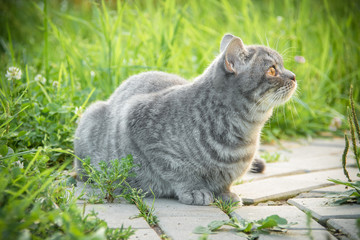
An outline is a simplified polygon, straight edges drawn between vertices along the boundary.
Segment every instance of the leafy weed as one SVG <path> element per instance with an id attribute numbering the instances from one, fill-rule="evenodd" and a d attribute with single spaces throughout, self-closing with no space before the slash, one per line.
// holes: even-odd
<path id="1" fill-rule="evenodd" d="M 90 158 L 86 158 L 83 162 L 83 168 L 88 178 L 87 183 L 91 185 L 95 189 L 99 189 L 101 192 L 102 198 L 105 198 L 109 203 L 113 203 L 116 197 L 120 197 L 122 194 L 116 195 L 116 191 L 123 191 L 127 186 L 125 181 L 129 177 L 135 176 L 131 171 L 133 167 L 133 160 L 131 154 L 126 157 L 119 160 L 116 159 L 109 162 L 101 161 L 99 164 L 99 170 L 90 164 Z"/>
<path id="2" fill-rule="evenodd" d="M 216 220 L 209 223 L 206 227 L 200 226 L 196 227 L 193 232 L 196 234 L 215 234 L 221 227 L 225 226 L 229 226 L 234 228 L 237 233 L 236 234 L 247 238 L 248 239 L 254 239 L 258 238 L 261 233 L 268 233 L 272 231 L 279 232 L 286 232 L 288 228 L 297 223 L 289 223 L 286 219 L 282 218 L 277 215 L 271 215 L 264 219 L 253 221 L 246 220 L 242 218 L 237 217 L 233 217 L 228 220 L 221 220 L 223 221 Z"/>

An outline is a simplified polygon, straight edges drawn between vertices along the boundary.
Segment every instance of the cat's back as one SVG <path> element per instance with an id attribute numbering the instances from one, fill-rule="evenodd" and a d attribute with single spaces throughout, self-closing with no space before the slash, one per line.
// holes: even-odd
<path id="1" fill-rule="evenodd" d="M 188 84 L 189 82 L 185 79 L 177 75 L 158 71 L 149 71 L 151 72 L 146 72 L 135 75 L 130 77 L 121 84 L 112 95 L 108 101 L 115 104 L 118 103 L 123 103 L 127 100 L 133 96 L 141 94 L 145 94 L 154 93 L 165 89 L 173 86 L 180 85 Z"/>

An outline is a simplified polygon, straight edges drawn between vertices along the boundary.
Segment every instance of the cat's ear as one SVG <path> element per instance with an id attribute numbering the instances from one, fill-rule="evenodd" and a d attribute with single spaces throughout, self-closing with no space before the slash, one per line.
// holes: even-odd
<path id="1" fill-rule="evenodd" d="M 237 37 L 233 37 L 228 44 L 226 48 L 225 52 L 224 65 L 227 72 L 238 74 L 240 70 L 240 69 L 245 62 L 245 58 L 247 54 L 247 51 L 241 39 Z"/>
<path id="2" fill-rule="evenodd" d="M 234 37 L 232 34 L 225 34 L 222 39 L 220 45 L 220 52 L 223 52 L 226 48 L 229 43 Z"/>

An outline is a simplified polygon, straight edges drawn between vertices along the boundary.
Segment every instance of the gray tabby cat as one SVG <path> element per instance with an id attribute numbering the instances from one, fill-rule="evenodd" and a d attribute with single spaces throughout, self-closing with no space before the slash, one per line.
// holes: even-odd
<path id="1" fill-rule="evenodd" d="M 120 85 L 107 101 L 97 102 L 88 108 L 81 119 L 75 135 L 75 154 L 81 158 L 90 156 L 92 164 L 97 164 L 102 160 L 120 159 L 128 154 L 133 154 L 134 163 L 140 166 L 133 168 L 137 176 L 128 180 L 131 186 L 153 191 L 156 197 L 174 197 L 184 204 L 207 205 L 213 202 L 214 196 L 239 201 L 239 197 L 230 191 L 230 186 L 249 169 L 259 145 L 260 132 L 264 124 L 270 117 L 274 107 L 287 101 L 296 89 L 295 75 L 284 68 L 281 56 L 275 51 L 267 47 L 253 45 L 245 46 L 240 38 L 228 34 L 223 37 L 220 47 L 221 52 L 205 71 L 191 83 L 178 76 L 161 72 L 148 72 L 133 76 Z M 77 171 L 81 174 L 81 164 L 77 160 L 76 165 Z"/>

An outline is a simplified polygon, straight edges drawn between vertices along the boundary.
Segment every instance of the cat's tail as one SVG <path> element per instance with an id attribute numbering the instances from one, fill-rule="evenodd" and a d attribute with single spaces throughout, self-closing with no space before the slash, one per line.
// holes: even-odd
<path id="1" fill-rule="evenodd" d="M 258 156 L 256 156 L 252 163 L 252 165 L 250 169 L 250 172 L 255 173 L 263 173 L 265 171 L 266 165 L 265 161 L 261 158 Z"/>

